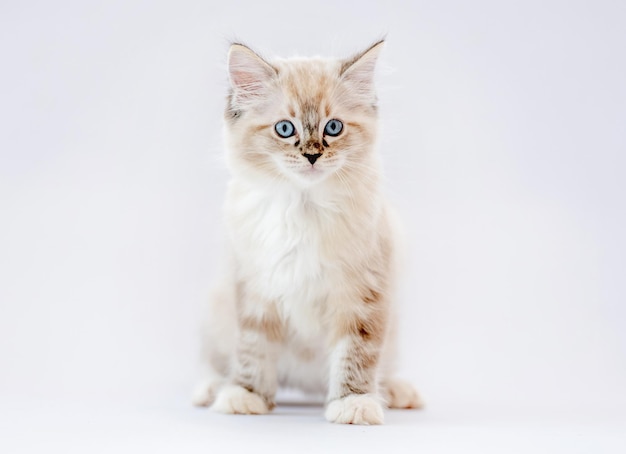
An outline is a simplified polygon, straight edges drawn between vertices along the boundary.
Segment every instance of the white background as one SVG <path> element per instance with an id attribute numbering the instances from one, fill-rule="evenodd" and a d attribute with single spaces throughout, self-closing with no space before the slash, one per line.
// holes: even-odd
<path id="1" fill-rule="evenodd" d="M 626 3 L 622 1 L 540 1 L 336 2 L 135 1 L 59 2 L 2 2 L 0 9 L 0 451 L 5 452 L 216 452 L 234 452 L 248 445 L 282 451 L 382 450 L 395 446 L 403 452 L 623 452 L 626 448 L 626 182 Z M 280 406 L 274 416 L 229 417 L 191 408 L 187 399 L 197 371 L 198 334 L 209 286 L 221 267 L 221 205 L 228 176 L 221 160 L 221 118 L 226 88 L 225 57 L 229 40 L 240 39 L 268 55 L 349 55 L 387 33 L 388 39 L 380 67 L 381 139 L 389 192 L 404 218 L 411 247 L 402 294 L 401 374 L 419 386 L 429 407 L 421 412 L 388 412 L 388 425 L 377 428 L 339 427 L 324 423 L 320 406 Z"/>

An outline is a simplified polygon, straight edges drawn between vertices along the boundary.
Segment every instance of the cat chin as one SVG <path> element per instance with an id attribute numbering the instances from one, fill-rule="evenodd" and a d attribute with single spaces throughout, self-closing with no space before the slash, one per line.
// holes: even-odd
<path id="1" fill-rule="evenodd" d="M 332 172 L 325 169 L 308 168 L 296 172 L 292 172 L 295 176 L 297 182 L 305 186 L 309 186 L 320 183 L 327 179 Z"/>
<path id="2" fill-rule="evenodd" d="M 320 183 L 327 179 L 334 171 L 333 169 L 329 169 L 314 167 L 306 167 L 298 169 L 286 169 L 282 170 L 283 174 L 288 177 L 288 179 L 300 186 L 306 187 Z"/>

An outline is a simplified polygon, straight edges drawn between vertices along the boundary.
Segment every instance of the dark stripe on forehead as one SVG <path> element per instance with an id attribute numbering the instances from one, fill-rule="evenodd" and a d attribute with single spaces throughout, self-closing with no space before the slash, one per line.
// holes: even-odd
<path id="1" fill-rule="evenodd" d="M 319 105 L 312 100 L 307 100 L 301 105 L 302 111 L 302 120 L 303 126 L 307 132 L 311 135 L 315 133 L 318 128 L 319 122 Z"/>

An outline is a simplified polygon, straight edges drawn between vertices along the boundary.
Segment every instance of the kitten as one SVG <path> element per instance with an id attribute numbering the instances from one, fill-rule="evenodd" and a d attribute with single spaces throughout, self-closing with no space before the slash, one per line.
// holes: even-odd
<path id="1" fill-rule="evenodd" d="M 374 148 L 377 126 L 376 97 L 373 84 L 375 66 L 383 41 L 344 61 L 314 58 L 266 61 L 242 44 L 232 44 L 227 58 L 231 87 L 225 114 L 225 134 L 228 164 L 232 174 L 225 205 L 231 255 L 225 280 L 212 297 L 212 314 L 204 343 L 208 375 L 196 390 L 194 402 L 224 413 L 265 414 L 273 408 L 277 386 L 294 387 L 309 392 L 327 394 L 326 418 L 333 423 L 383 424 L 383 403 L 393 408 L 419 408 L 422 403 L 412 386 L 391 376 L 393 321 L 391 303 L 394 285 L 396 250 L 394 227 L 391 214 L 381 192 L 379 163 Z"/>

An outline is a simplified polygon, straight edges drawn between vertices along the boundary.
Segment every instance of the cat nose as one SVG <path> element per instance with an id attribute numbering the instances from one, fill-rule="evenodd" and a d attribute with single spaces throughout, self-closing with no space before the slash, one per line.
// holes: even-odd
<path id="1" fill-rule="evenodd" d="M 304 155 L 312 165 L 316 162 L 316 161 L 322 154 L 323 153 L 312 154 L 304 153 Z"/>

